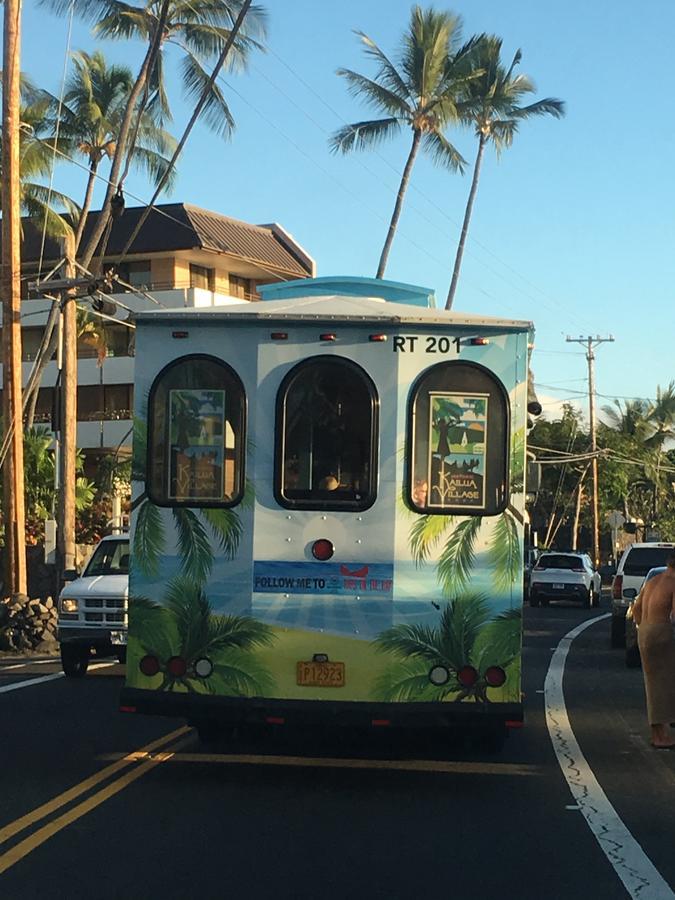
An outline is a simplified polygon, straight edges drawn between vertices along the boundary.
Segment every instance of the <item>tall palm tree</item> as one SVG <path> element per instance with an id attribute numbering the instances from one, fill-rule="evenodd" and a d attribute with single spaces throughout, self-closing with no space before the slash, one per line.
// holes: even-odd
<path id="1" fill-rule="evenodd" d="M 74 151 L 85 157 L 90 168 L 81 212 L 75 234 L 75 247 L 77 251 L 85 227 L 100 163 L 105 159 L 113 159 L 128 98 L 135 79 L 130 68 L 116 64 L 108 65 L 102 52 L 97 51 L 92 54 L 80 51 L 73 54 L 73 70 L 69 77 L 60 110 L 61 119 L 60 132 L 71 144 Z M 143 169 L 153 182 L 157 182 L 166 170 L 169 156 L 177 143 L 157 122 L 147 110 L 140 116 L 138 139 L 132 150 L 132 161 Z"/>
<path id="2" fill-rule="evenodd" d="M 101 215 L 79 256 L 84 267 L 89 265 L 107 224 L 107 215 L 114 192 L 123 183 L 127 167 L 128 153 L 135 143 L 139 111 L 150 109 L 167 118 L 169 114 L 164 77 L 164 53 L 167 45 L 174 45 L 181 54 L 182 81 L 188 101 L 193 101 L 209 83 L 208 65 L 221 54 L 242 5 L 242 0 L 145 0 L 135 5 L 118 0 L 74 0 L 75 11 L 85 20 L 94 23 L 94 33 L 99 37 L 125 40 L 140 39 L 147 47 L 143 61 L 129 93 L 114 155 Z M 244 27 L 239 30 L 227 61 L 230 70 L 245 66 L 249 51 L 260 46 L 256 39 L 265 35 L 265 14 L 259 6 L 251 6 L 247 13 Z M 217 133 L 228 136 L 234 128 L 234 120 L 221 90 L 215 82 L 210 87 L 203 117 L 207 125 Z M 70 10 L 71 0 L 41 0 L 59 14 Z"/>
<path id="3" fill-rule="evenodd" d="M 476 195 L 482 162 L 486 146 L 492 142 L 498 155 L 504 149 L 510 147 L 521 121 L 537 116 L 550 115 L 560 119 L 564 114 L 564 101 L 552 98 L 546 98 L 524 106 L 520 105 L 525 95 L 535 92 L 535 85 L 526 74 L 515 75 L 515 68 L 521 62 L 522 54 L 518 49 L 508 69 L 501 62 L 502 40 L 495 36 L 486 36 L 480 40 L 475 53 L 475 65 L 480 76 L 467 82 L 465 101 L 462 106 L 462 117 L 465 124 L 473 126 L 479 142 L 472 180 L 455 261 L 451 283 L 445 309 L 451 309 L 456 291 L 468 230 Z"/>
<path id="4" fill-rule="evenodd" d="M 452 14 L 414 6 L 408 28 L 401 41 L 396 62 L 392 62 L 374 41 L 362 32 L 358 32 L 366 55 L 378 65 L 374 77 L 370 78 L 348 69 L 339 68 L 336 73 L 346 79 L 351 93 L 382 113 L 385 117 L 346 125 L 335 132 L 329 141 L 332 151 L 345 153 L 370 148 L 395 135 L 403 128 L 412 130 L 412 141 L 401 179 L 390 223 L 378 265 L 376 277 L 383 277 L 413 167 L 420 148 L 426 150 L 435 162 L 454 171 L 463 171 L 466 161 L 445 136 L 446 128 L 459 120 L 458 99 L 475 73 L 472 69 L 472 52 L 477 39 L 473 38 L 460 47 L 461 18 Z"/>
<path id="5" fill-rule="evenodd" d="M 671 381 L 666 388 L 657 387 L 657 394 L 656 401 L 650 404 L 646 417 L 646 423 L 647 433 L 645 439 L 645 446 L 654 453 L 653 480 L 654 484 L 653 505 L 653 517 L 656 522 L 659 511 L 659 497 L 661 489 L 661 481 L 664 446 L 666 442 L 675 439 L 675 382 Z"/>

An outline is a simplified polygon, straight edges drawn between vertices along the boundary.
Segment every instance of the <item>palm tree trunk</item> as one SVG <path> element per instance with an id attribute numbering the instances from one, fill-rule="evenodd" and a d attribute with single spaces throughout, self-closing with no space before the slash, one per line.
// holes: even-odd
<path id="1" fill-rule="evenodd" d="M 413 142 L 402 176 L 392 217 L 377 269 L 376 278 L 380 279 L 383 278 L 390 250 L 398 223 L 400 216 L 404 197 L 407 189 L 412 168 L 418 151 L 421 139 L 421 131 L 414 130 Z"/>
<path id="2" fill-rule="evenodd" d="M 113 194 L 116 190 L 121 169 L 127 150 L 132 153 L 134 148 L 126 148 L 134 113 L 141 114 L 142 111 L 136 109 L 138 101 L 154 66 L 158 51 L 164 38 L 164 31 L 171 0 L 163 0 L 159 18 L 135 83 L 129 95 L 118 137 L 104 200 L 98 219 L 81 256 L 80 262 L 85 268 L 89 268 L 92 259 L 107 226 Z"/>
<path id="3" fill-rule="evenodd" d="M 445 307 L 448 311 L 452 308 L 458 281 L 464 250 L 467 234 L 477 190 L 483 155 L 487 141 L 487 137 L 481 133 L 479 140 L 479 145 L 476 159 L 471 187 L 469 195 L 456 256 L 452 278 Z"/>
<path id="4" fill-rule="evenodd" d="M 98 165 L 98 160 L 91 160 L 85 195 L 78 224 L 75 235 L 75 252 L 77 253 L 83 235 L 91 205 L 94 188 Z"/>
<path id="5" fill-rule="evenodd" d="M 30 374 L 28 382 L 23 393 L 23 411 L 26 421 L 26 428 L 33 427 L 39 389 L 46 368 L 55 352 L 58 339 L 57 323 L 60 310 L 59 302 L 54 302 L 49 313 L 41 343 L 38 349 L 35 365 Z"/>

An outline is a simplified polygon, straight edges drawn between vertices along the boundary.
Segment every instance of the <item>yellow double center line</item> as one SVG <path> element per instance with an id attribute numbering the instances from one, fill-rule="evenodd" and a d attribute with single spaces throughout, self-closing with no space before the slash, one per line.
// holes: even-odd
<path id="1" fill-rule="evenodd" d="M 0 845 L 35 823 L 39 822 L 124 769 L 133 767 L 130 771 L 113 781 L 60 816 L 40 828 L 5 852 L 0 855 L 0 875 L 58 832 L 119 792 L 156 766 L 171 759 L 175 752 L 190 743 L 191 739 L 187 737 L 191 729 L 184 726 L 142 747 L 137 753 L 131 753 L 30 812 L 0 829 Z M 138 753 L 154 753 L 152 758 L 138 765 Z M 154 752 L 175 742 L 173 746 L 160 752 Z"/>

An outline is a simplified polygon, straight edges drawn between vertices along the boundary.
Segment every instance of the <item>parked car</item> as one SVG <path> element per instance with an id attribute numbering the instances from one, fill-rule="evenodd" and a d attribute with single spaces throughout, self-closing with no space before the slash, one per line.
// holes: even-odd
<path id="1" fill-rule="evenodd" d="M 97 657 L 116 657 L 121 663 L 126 660 L 129 556 L 129 539 L 127 535 L 112 535 L 102 539 L 95 549 L 80 578 L 75 571 L 60 594 L 58 606 L 58 626 L 57 635 L 60 645 L 63 670 L 67 677 L 83 677 L 86 673 L 93 649 Z"/>
<path id="2" fill-rule="evenodd" d="M 540 555 L 531 572 L 529 597 L 531 606 L 548 605 L 550 601 L 559 599 L 578 600 L 586 607 L 599 606 L 601 591 L 601 579 L 587 554 L 574 552 L 545 552 Z"/>
<path id="3" fill-rule="evenodd" d="M 524 568 L 523 572 L 524 590 L 524 595 L 526 598 L 529 594 L 529 588 L 532 569 L 536 562 L 538 551 L 534 548 L 526 548 L 524 552 Z"/>
<path id="4" fill-rule="evenodd" d="M 620 560 L 612 584 L 611 628 L 610 639 L 612 648 L 625 647 L 625 617 L 630 602 L 640 589 L 645 577 L 652 568 L 665 565 L 667 556 L 675 547 L 673 542 L 648 542 L 633 544 L 625 550 Z"/>

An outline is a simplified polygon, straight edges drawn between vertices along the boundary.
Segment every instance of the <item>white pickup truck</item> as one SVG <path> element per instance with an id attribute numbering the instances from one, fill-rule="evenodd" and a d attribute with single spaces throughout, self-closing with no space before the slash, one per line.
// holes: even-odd
<path id="1" fill-rule="evenodd" d="M 93 650 L 97 657 L 117 657 L 120 662 L 125 662 L 128 625 L 128 612 L 129 539 L 127 535 L 112 535 L 101 539 L 82 574 L 67 583 L 60 594 L 58 608 L 58 639 L 60 643 L 63 670 L 67 677 L 84 677 Z"/>

